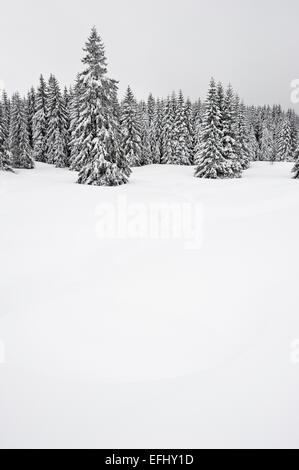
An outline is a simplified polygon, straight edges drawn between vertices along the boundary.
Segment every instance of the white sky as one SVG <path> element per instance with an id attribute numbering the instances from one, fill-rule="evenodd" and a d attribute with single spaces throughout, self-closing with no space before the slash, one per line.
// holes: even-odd
<path id="1" fill-rule="evenodd" d="M 139 98 L 145 98 L 151 90 L 155 96 L 165 96 L 175 89 L 182 88 L 185 94 L 192 98 L 205 97 L 208 84 L 211 75 L 225 83 L 231 81 L 234 87 L 248 104 L 272 104 L 279 101 L 284 107 L 290 107 L 290 82 L 299 76 L 299 0 L 93 0 L 11 0 L 7 2 L 1 0 L 0 23 L 0 83 L 4 82 L 9 93 L 18 90 L 25 92 L 32 84 L 36 84 L 41 71 L 46 77 L 53 72 L 63 84 L 70 84 L 81 67 L 82 47 L 92 26 L 96 25 L 104 41 L 108 58 L 110 75 L 119 80 L 121 94 L 129 83 Z"/>

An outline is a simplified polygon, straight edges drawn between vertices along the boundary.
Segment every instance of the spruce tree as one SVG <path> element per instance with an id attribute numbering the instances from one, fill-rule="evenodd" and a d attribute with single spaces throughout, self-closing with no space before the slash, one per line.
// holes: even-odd
<path id="1" fill-rule="evenodd" d="M 48 88 L 47 113 L 47 120 L 48 124 L 47 129 L 47 162 L 53 164 L 60 168 L 64 168 L 68 166 L 68 127 L 67 112 L 63 98 L 60 89 L 59 84 L 55 76 L 50 77 Z"/>
<path id="2" fill-rule="evenodd" d="M 293 159 L 293 148 L 291 130 L 290 122 L 288 118 L 284 118 L 281 124 L 279 135 L 277 151 L 278 153 L 278 160 L 281 161 L 292 161 Z"/>
<path id="3" fill-rule="evenodd" d="M 236 97 L 236 103 L 235 101 L 236 111 L 236 127 L 235 131 L 236 135 L 237 153 L 238 158 L 241 164 L 242 169 L 245 170 L 250 167 L 250 161 L 251 157 L 249 145 L 248 126 L 246 120 L 246 108 L 243 102 L 240 103 L 239 97 Z"/>
<path id="4" fill-rule="evenodd" d="M 180 91 L 177 102 L 175 103 L 173 125 L 171 134 L 172 142 L 172 153 L 165 162 L 169 164 L 190 165 L 192 156 L 191 153 L 190 142 L 190 138 L 188 125 L 187 118 L 185 101 L 183 96 L 182 91 Z"/>
<path id="5" fill-rule="evenodd" d="M 197 153 L 196 158 L 197 166 L 195 172 L 195 176 L 199 178 L 207 178 L 212 179 L 225 178 L 231 175 L 231 166 L 227 159 L 224 157 L 222 144 L 223 136 L 223 131 L 222 114 L 220 108 L 218 90 L 214 79 L 211 79 L 210 85 L 205 105 L 205 109 L 202 122 L 201 130 L 197 147 Z"/>
<path id="6" fill-rule="evenodd" d="M 121 125 L 122 139 L 121 144 L 125 157 L 129 163 L 130 167 L 142 166 L 143 162 L 142 129 L 142 125 L 140 117 L 140 113 L 133 93 L 130 87 L 128 87 L 122 106 L 121 119 Z"/>
<path id="7" fill-rule="evenodd" d="M 47 99 L 47 87 L 44 79 L 42 75 L 41 75 L 38 88 L 36 93 L 35 102 L 35 112 L 33 120 L 33 156 L 36 161 L 43 162 L 47 161 Z"/>
<path id="8" fill-rule="evenodd" d="M 241 177 L 242 170 L 242 166 L 240 161 L 240 157 L 238 153 L 238 147 L 237 143 L 235 130 L 236 130 L 237 119 L 235 105 L 235 100 L 233 91 L 231 86 L 229 86 L 226 93 L 224 98 L 223 119 L 223 136 L 222 140 L 223 154 L 227 162 L 228 177 Z"/>
<path id="9" fill-rule="evenodd" d="M 2 94 L 2 98 L 1 102 L 2 106 L 2 110 L 4 118 L 5 133 L 8 137 L 9 132 L 11 117 L 11 104 L 10 100 L 7 95 L 6 91 L 4 90 Z"/>
<path id="10" fill-rule="evenodd" d="M 158 164 L 162 163 L 163 153 L 163 123 L 165 106 L 165 102 L 159 98 L 156 103 L 154 118 L 153 128 L 154 135 L 153 139 L 155 142 L 155 151 L 153 161 L 153 163 Z"/>
<path id="11" fill-rule="evenodd" d="M 292 171 L 294 174 L 294 178 L 298 179 L 299 177 L 299 144 L 297 141 L 297 146 L 294 154 L 295 162 L 295 164 L 292 170 Z"/>
<path id="12" fill-rule="evenodd" d="M 291 139 L 291 143 L 292 155 L 291 159 L 294 160 L 295 158 L 295 154 L 297 149 L 298 135 L 298 119 L 294 110 L 292 109 L 291 109 L 287 111 L 287 117 L 289 121 L 291 132 L 290 130 Z"/>
<path id="13" fill-rule="evenodd" d="M 189 156 L 189 164 L 194 164 L 195 149 L 196 139 L 196 133 L 197 125 L 194 119 L 194 115 L 193 110 L 194 112 L 190 99 L 187 99 L 185 105 L 185 117 L 187 133 L 187 144 Z"/>
<path id="14" fill-rule="evenodd" d="M 260 152 L 261 152 L 261 156 L 260 160 L 268 161 L 273 162 L 275 159 L 275 152 L 273 135 L 271 131 L 264 122 L 262 133 L 261 143 L 261 147 Z"/>
<path id="15" fill-rule="evenodd" d="M 259 147 L 254 130 L 254 128 L 253 124 L 249 123 L 248 125 L 249 129 L 248 128 L 249 147 L 250 159 L 251 161 L 255 161 L 258 160 L 260 151 Z"/>
<path id="16" fill-rule="evenodd" d="M 124 157 L 119 144 L 117 124 L 114 107 L 117 90 L 117 82 L 107 77 L 107 65 L 103 43 L 95 28 L 93 28 L 84 49 L 85 55 L 82 61 L 85 67 L 84 71 L 80 73 L 78 86 L 79 92 L 79 118 L 76 131 L 76 142 L 72 144 L 77 148 L 78 154 L 72 162 L 72 168 L 80 170 L 78 177 L 78 183 L 83 184 L 103 186 L 113 186 L 127 183 L 130 173 L 129 165 Z"/>
<path id="17" fill-rule="evenodd" d="M 8 147 L 8 134 L 7 127 L 6 114 L 4 109 L 3 102 L 0 102 L 0 171 L 9 171 L 13 172 L 13 170 L 11 166 L 11 160 Z"/>
<path id="18" fill-rule="evenodd" d="M 66 147 L 67 153 L 67 166 L 70 166 L 71 152 L 71 102 L 73 94 L 73 90 L 70 86 L 69 90 L 65 87 L 63 95 L 63 103 L 65 111 L 66 125 L 66 137 L 67 149 Z"/>
<path id="19" fill-rule="evenodd" d="M 157 146 L 156 135 L 155 120 L 156 114 L 157 104 L 152 94 L 150 94 L 148 98 L 147 105 L 148 124 L 149 136 L 149 143 L 152 163 L 156 163 L 159 162 L 159 158 L 157 158 Z"/>
<path id="20" fill-rule="evenodd" d="M 24 102 L 18 94 L 14 94 L 12 101 L 12 106 L 10 130 L 9 141 L 9 149 L 12 160 L 12 164 L 14 168 L 30 169 L 34 168 L 34 162 L 32 156 L 32 151 L 30 146 L 28 128 L 28 120 Z"/>
<path id="21" fill-rule="evenodd" d="M 27 98 L 27 107 L 28 121 L 28 125 L 29 139 L 31 148 L 33 148 L 33 140 L 34 142 L 33 133 L 33 125 L 34 117 L 36 110 L 36 96 L 35 89 L 32 87 L 29 92 Z"/>
<path id="22" fill-rule="evenodd" d="M 162 126 L 162 164 L 172 164 L 175 160 L 174 137 L 174 129 L 176 116 L 177 106 L 176 97 L 174 93 L 173 93 L 171 98 L 168 97 L 164 108 L 164 112 Z"/>
<path id="23" fill-rule="evenodd" d="M 194 140 L 194 144 L 193 164 L 196 165 L 198 164 L 198 159 L 200 154 L 201 138 L 202 127 L 203 119 L 203 106 L 201 102 L 201 100 L 199 100 L 193 104 L 193 110 Z"/>
<path id="24" fill-rule="evenodd" d="M 70 99 L 69 108 L 70 130 L 69 128 L 70 136 L 70 169 L 75 170 L 75 163 L 78 158 L 80 150 L 79 147 L 79 129 L 78 124 L 79 126 L 80 112 L 80 92 L 79 88 L 80 84 L 80 76 L 78 75 L 74 86 L 72 89 Z"/>
<path id="25" fill-rule="evenodd" d="M 142 165 L 149 165 L 153 163 L 152 157 L 152 153 L 150 137 L 150 130 L 149 117 L 147 109 L 147 106 L 145 102 L 141 102 L 139 106 L 140 119 L 141 125 L 141 136 L 142 158 Z"/>

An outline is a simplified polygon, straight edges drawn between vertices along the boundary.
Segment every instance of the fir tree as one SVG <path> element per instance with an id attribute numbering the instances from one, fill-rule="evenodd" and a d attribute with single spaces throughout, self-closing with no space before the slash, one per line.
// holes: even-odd
<path id="1" fill-rule="evenodd" d="M 170 164 L 174 162 L 176 158 L 175 156 L 174 141 L 174 127 L 175 123 L 177 106 L 176 97 L 174 93 L 173 93 L 171 98 L 168 97 L 164 108 L 164 112 L 162 126 L 162 164 Z"/>
<path id="2" fill-rule="evenodd" d="M 80 150 L 79 145 L 79 132 L 80 108 L 80 92 L 79 88 L 80 84 L 80 76 L 78 75 L 76 82 L 72 90 L 70 98 L 69 108 L 70 130 L 69 128 L 70 136 L 70 168 L 75 170 L 75 163 L 79 155 Z"/>
<path id="3" fill-rule="evenodd" d="M 224 98 L 223 119 L 223 138 L 222 140 L 223 154 L 227 162 L 228 176 L 231 177 L 241 177 L 242 168 L 238 152 L 238 147 L 236 139 L 236 134 L 235 132 L 237 120 L 235 106 L 234 94 L 231 86 L 229 86 L 227 90 L 226 94 Z"/>
<path id="4" fill-rule="evenodd" d="M 153 159 L 153 163 L 159 164 L 162 163 L 163 153 L 163 125 L 164 111 L 165 105 L 164 100 L 158 99 L 156 103 L 154 118 L 153 129 L 154 137 L 153 135 L 153 140 L 155 143 L 155 150 Z"/>
<path id="5" fill-rule="evenodd" d="M 33 148 L 33 140 L 34 142 L 33 135 L 33 125 L 34 117 L 36 110 L 36 96 L 35 89 L 32 87 L 28 93 L 26 106 L 27 106 L 28 121 L 28 125 L 29 139 L 31 148 Z"/>
<path id="6" fill-rule="evenodd" d="M 48 124 L 47 129 L 47 162 L 53 164 L 60 168 L 64 168 L 68 166 L 68 127 L 67 112 L 57 79 L 52 75 L 49 79 L 47 109 L 47 120 Z"/>
<path id="7" fill-rule="evenodd" d="M 212 179 L 225 178 L 230 176 L 231 170 L 230 162 L 224 157 L 222 144 L 223 134 L 222 114 L 220 109 L 218 89 L 214 80 L 212 78 L 210 85 L 205 105 L 205 108 L 201 130 L 197 147 L 197 156 L 196 154 L 197 167 L 195 172 L 195 176 L 201 178 L 208 178 Z"/>
<path id="8" fill-rule="evenodd" d="M 9 171 L 13 172 L 13 170 L 11 166 L 11 160 L 8 147 L 8 136 L 6 116 L 3 104 L 3 102 L 0 102 L 0 171 Z"/>
<path id="9" fill-rule="evenodd" d="M 190 138 L 187 119 L 186 111 L 186 107 L 182 91 L 180 91 L 179 96 L 177 101 L 174 105 L 174 114 L 173 125 L 171 134 L 172 142 L 172 151 L 171 156 L 167 159 L 166 163 L 171 164 L 186 165 L 190 165 L 192 156 L 190 146 Z"/>
<path id="10" fill-rule="evenodd" d="M 278 160 L 281 161 L 292 161 L 293 159 L 293 148 L 291 130 L 290 122 L 288 118 L 284 118 L 281 124 L 279 135 L 277 151 L 278 153 Z"/>
<path id="11" fill-rule="evenodd" d="M 297 141 L 297 146 L 294 154 L 295 162 L 295 164 L 292 170 L 292 171 L 294 174 L 294 178 L 298 179 L 299 177 L 299 145 Z"/>
<path id="12" fill-rule="evenodd" d="M 143 163 L 142 131 L 140 115 L 134 95 L 129 86 L 128 88 L 122 106 L 121 121 L 122 143 L 121 143 L 124 154 L 131 167 L 141 166 Z"/>
<path id="13" fill-rule="evenodd" d="M 249 145 L 248 127 L 246 121 L 246 108 L 243 102 L 241 104 L 238 97 L 236 97 L 236 104 L 235 102 L 236 110 L 236 125 L 235 134 L 236 132 L 237 154 L 238 158 L 241 164 L 242 169 L 245 170 L 250 167 L 250 161 L 251 157 Z"/>
<path id="14" fill-rule="evenodd" d="M 193 164 L 194 162 L 195 149 L 196 139 L 196 133 L 197 125 L 194 119 L 194 115 L 193 110 L 194 112 L 190 99 L 187 99 L 185 105 L 185 118 L 187 133 L 187 144 L 189 156 L 189 164 Z"/>
<path id="15" fill-rule="evenodd" d="M 291 145 L 292 153 L 292 160 L 296 159 L 295 158 L 295 154 L 297 149 L 298 135 L 298 120 L 294 110 L 291 109 L 287 111 L 287 119 L 289 120 L 290 126 Z"/>
<path id="16" fill-rule="evenodd" d="M 32 151 L 30 146 L 28 130 L 28 123 L 26 110 L 24 105 L 24 101 L 20 98 L 19 94 L 14 94 L 12 101 L 12 109 L 9 140 L 9 150 L 11 155 L 13 167 L 15 168 L 30 169 L 34 168 L 34 162 L 32 158 Z"/>
<path id="17" fill-rule="evenodd" d="M 249 127 L 248 135 L 249 139 L 249 149 L 250 159 L 251 161 L 255 161 L 258 160 L 259 153 L 260 151 L 259 147 L 254 130 L 254 128 L 252 124 L 250 124 Z"/>
<path id="18" fill-rule="evenodd" d="M 5 133 L 8 137 L 9 132 L 11 117 L 11 103 L 9 99 L 5 90 L 4 90 L 2 94 L 2 100 L 1 100 L 3 116 L 5 129 Z"/>
<path id="19" fill-rule="evenodd" d="M 261 158 L 259 159 L 272 162 L 275 160 L 275 152 L 273 135 L 271 131 L 264 122 L 262 133 L 261 146 Z"/>
<path id="20" fill-rule="evenodd" d="M 107 76 L 107 66 L 103 42 L 94 27 L 84 49 L 85 55 L 82 62 L 85 66 L 84 71 L 80 74 L 78 86 L 79 92 L 79 118 L 76 131 L 76 142 L 71 142 L 77 149 L 77 156 L 72 162 L 72 169 L 80 169 L 77 183 L 102 186 L 113 186 L 127 183 L 130 173 L 129 166 L 121 151 L 118 139 L 117 123 L 114 106 L 117 89 L 117 84 Z"/>
<path id="21" fill-rule="evenodd" d="M 47 153 L 47 87 L 44 79 L 41 74 L 39 86 L 37 90 L 35 102 L 35 109 L 36 109 L 33 120 L 33 156 L 36 161 L 42 162 L 46 162 L 47 158 L 46 151 Z"/>
<path id="22" fill-rule="evenodd" d="M 198 163 L 198 159 L 200 154 L 201 138 L 202 127 L 203 119 L 203 107 L 200 99 L 197 102 L 193 104 L 193 109 L 194 141 L 193 145 L 194 147 L 193 162 L 196 166 Z"/>
<path id="23" fill-rule="evenodd" d="M 149 116 L 147 111 L 147 107 L 145 102 L 141 102 L 139 107 L 141 127 L 141 136 L 142 158 L 142 165 L 149 165 L 153 163 L 152 157 L 152 153 L 150 137 L 150 129 Z"/>
<path id="24" fill-rule="evenodd" d="M 147 103 L 148 124 L 149 138 L 149 144 L 150 148 L 151 160 L 154 164 L 158 162 L 159 158 L 157 160 L 157 151 L 156 130 L 155 125 L 156 111 L 157 105 L 155 100 L 152 94 L 150 94 Z"/>

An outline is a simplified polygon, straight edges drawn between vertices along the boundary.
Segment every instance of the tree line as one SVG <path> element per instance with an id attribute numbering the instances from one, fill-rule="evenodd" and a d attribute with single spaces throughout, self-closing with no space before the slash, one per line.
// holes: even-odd
<path id="1" fill-rule="evenodd" d="M 57 78 L 52 74 L 47 81 L 41 75 L 37 89 L 32 87 L 25 98 L 16 92 L 10 99 L 4 91 L 0 101 L 0 170 L 13 171 L 18 168 L 33 169 L 36 161 L 52 164 L 59 168 L 69 168 L 78 172 L 78 183 L 94 185 L 120 185 L 128 182 L 132 167 L 154 164 L 195 165 L 195 177 L 204 178 L 238 178 L 250 166 L 250 162 L 258 160 L 295 162 L 294 176 L 299 177 L 298 117 L 293 110 L 284 111 L 280 106 L 248 107 L 243 103 L 230 85 L 225 89 L 222 84 L 211 79 L 206 100 L 193 102 L 185 98 L 182 92 L 174 93 L 165 99 L 155 99 L 151 93 L 147 101 L 138 101 L 129 86 L 123 100 L 118 100 L 118 83 L 109 77 L 104 45 L 94 27 L 84 47 L 83 70 L 76 78 L 74 85 L 62 91 Z"/>

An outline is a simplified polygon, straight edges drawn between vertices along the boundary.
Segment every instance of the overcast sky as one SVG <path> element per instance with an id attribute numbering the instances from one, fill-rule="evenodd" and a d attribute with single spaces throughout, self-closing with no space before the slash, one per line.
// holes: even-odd
<path id="1" fill-rule="evenodd" d="M 9 93 L 18 90 L 24 93 L 32 84 L 36 84 L 41 71 L 46 77 L 53 72 L 63 84 L 70 84 L 81 67 L 82 47 L 92 26 L 96 25 L 105 43 L 111 77 L 119 79 L 121 95 L 129 83 L 139 98 L 145 98 L 150 91 L 157 96 L 165 96 L 180 87 L 189 98 L 205 97 L 211 75 L 225 83 L 230 82 L 248 104 L 271 104 L 280 102 L 284 107 L 290 107 L 290 82 L 299 77 L 299 0 L 84 0 L 1 0 L 0 23 L 0 82 L 4 83 Z"/>

